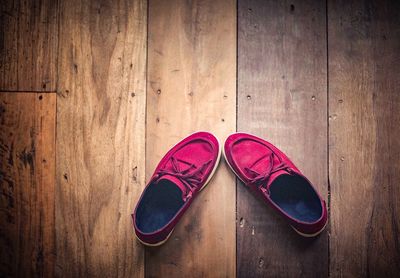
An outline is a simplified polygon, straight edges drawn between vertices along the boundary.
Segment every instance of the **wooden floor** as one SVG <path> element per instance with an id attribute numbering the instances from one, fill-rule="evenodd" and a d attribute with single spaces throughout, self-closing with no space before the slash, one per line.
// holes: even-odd
<path id="1" fill-rule="evenodd" d="M 293 277 L 399 277 L 400 267 L 400 1 L 353 1 L 191 0 L 103 0 L 99 1 L 63 0 L 15 0 L 1 2 L 0 50 L 0 277 Z M 145 248 L 135 240 L 130 215 L 146 182 L 163 154 L 182 137 L 197 130 L 210 130 L 222 141 L 232 132 L 243 131 L 262 136 L 286 152 L 318 189 L 329 205 L 329 224 L 325 232 L 315 239 L 300 238 L 287 224 L 243 187 L 222 161 L 214 179 L 193 204 L 178 225 L 168 242 L 159 248 Z"/>

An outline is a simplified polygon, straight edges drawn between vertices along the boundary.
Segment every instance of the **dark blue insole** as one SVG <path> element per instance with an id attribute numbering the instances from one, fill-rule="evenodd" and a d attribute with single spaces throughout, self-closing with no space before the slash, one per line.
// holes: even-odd
<path id="1" fill-rule="evenodd" d="M 166 180 L 162 180 L 157 184 L 152 184 L 147 188 L 143 197 L 136 211 L 136 224 L 141 231 L 145 233 L 149 233 L 154 232 L 163 227 L 172 219 L 183 205 L 182 194 L 181 190 L 174 184 Z"/>
<path id="2" fill-rule="evenodd" d="M 281 175 L 274 180 L 270 187 L 270 197 L 275 204 L 277 205 L 290 216 L 302 222 L 314 222 L 320 218 L 322 214 L 322 208 L 320 200 L 316 192 L 305 178 L 297 175 Z"/>

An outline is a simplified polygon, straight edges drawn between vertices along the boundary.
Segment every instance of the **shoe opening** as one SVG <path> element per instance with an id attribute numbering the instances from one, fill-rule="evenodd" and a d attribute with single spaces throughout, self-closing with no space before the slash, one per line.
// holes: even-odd
<path id="1" fill-rule="evenodd" d="M 151 233 L 156 231 L 165 226 L 176 214 L 183 205 L 182 194 L 181 190 L 173 183 L 167 180 L 162 180 L 157 183 L 150 184 L 146 190 L 140 202 L 136 211 L 136 224 L 140 231 L 147 233 Z"/>
<path id="2" fill-rule="evenodd" d="M 304 177 L 297 175 L 281 175 L 273 181 L 270 187 L 270 197 L 272 201 L 290 216 L 299 221 L 312 223 L 318 220 L 322 214 L 322 208 L 320 198 L 310 184 Z"/>

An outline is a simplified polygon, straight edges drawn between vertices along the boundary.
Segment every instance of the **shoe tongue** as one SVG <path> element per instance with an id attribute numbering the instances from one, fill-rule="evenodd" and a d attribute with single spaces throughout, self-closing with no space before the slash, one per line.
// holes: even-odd
<path id="1" fill-rule="evenodd" d="M 167 180 L 171 182 L 175 185 L 181 190 L 182 194 L 182 195 L 183 200 L 186 193 L 186 187 L 183 183 L 182 181 L 175 177 L 171 175 L 163 175 L 157 182 L 157 183 L 162 180 Z"/>
<path id="2" fill-rule="evenodd" d="M 271 175 L 269 179 L 267 185 L 266 183 L 266 188 L 268 188 L 269 189 L 271 185 L 277 177 L 283 174 L 290 175 L 291 175 L 290 173 L 285 170 L 280 170 L 272 174 Z"/>

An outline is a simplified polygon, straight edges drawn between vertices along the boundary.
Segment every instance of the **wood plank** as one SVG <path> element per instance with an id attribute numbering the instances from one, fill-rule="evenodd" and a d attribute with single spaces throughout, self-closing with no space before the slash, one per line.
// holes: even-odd
<path id="1" fill-rule="evenodd" d="M 331 219 L 331 277 L 396 277 L 400 270 L 400 163 L 400 96 L 399 92 L 400 74 L 398 67 L 400 59 L 400 3 L 396 1 L 328 1 L 329 65 L 329 136 L 331 196 L 332 204 Z"/>
<path id="2" fill-rule="evenodd" d="M 56 71 L 58 36 L 58 1 L 46 0 L 41 1 L 27 0 L 15 0 L 13 1 L 1 1 L 0 6 L 1 11 L 0 22 L 0 90 L 11 91 L 55 91 L 57 79 Z"/>
<path id="3" fill-rule="evenodd" d="M 244 1 L 240 0 L 238 6 L 238 131 L 249 132 L 268 140 L 286 153 L 300 169 L 313 183 L 326 200 L 328 196 L 327 163 L 327 99 L 325 6 L 324 2 L 310 1 L 266 1 L 260 0 Z M 237 250 L 238 254 L 237 265 L 238 277 L 292 277 L 307 276 L 325 277 L 328 273 L 328 235 L 327 231 L 315 239 L 305 239 L 296 234 L 283 219 L 238 182 L 237 189 Z"/>
<path id="4" fill-rule="evenodd" d="M 56 102 L 55 94 L 23 93 L 1 93 L 0 98 L 0 233 L 0 272 L 3 277 L 53 277 L 55 252 L 54 229 L 54 192 L 55 170 L 55 124 Z"/>
<path id="5" fill-rule="evenodd" d="M 163 155 L 177 142 L 194 131 L 205 130 L 212 132 L 222 141 L 227 135 L 235 130 L 236 121 L 235 110 L 236 97 L 235 92 L 236 56 L 236 5 L 234 0 L 212 1 L 168 1 L 156 0 L 149 2 L 148 92 L 147 109 L 147 128 L 146 177 L 149 178 Z M 222 162 L 212 182 L 201 193 L 178 224 L 170 239 L 162 247 L 146 250 L 146 277 L 235 277 L 235 187 L 234 176 Z"/>
<path id="6" fill-rule="evenodd" d="M 132 225 L 131 213 L 144 185 L 145 175 L 145 147 L 146 53 L 147 3 L 143 0 L 130 1 L 124 0 L 89 1 L 65 0 L 60 4 L 60 36 L 59 67 L 59 77 L 57 120 L 57 164 L 56 217 L 57 255 L 56 276 L 78 277 L 82 276 L 109 277 L 143 277 L 144 265 L 143 261 L 144 255 L 143 249 L 135 240 Z"/>

